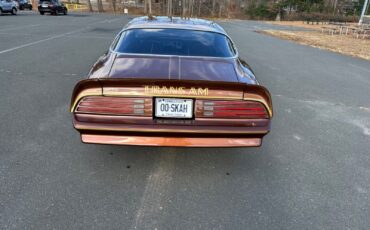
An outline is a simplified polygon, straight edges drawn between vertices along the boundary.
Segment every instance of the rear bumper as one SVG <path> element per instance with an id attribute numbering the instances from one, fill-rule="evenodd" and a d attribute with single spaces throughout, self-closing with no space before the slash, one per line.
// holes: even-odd
<path id="1" fill-rule="evenodd" d="M 261 145 L 263 136 L 269 132 L 270 126 L 270 119 L 255 119 L 248 121 L 236 119 L 206 119 L 184 120 L 157 120 L 150 117 L 107 116 L 107 115 L 74 114 L 73 119 L 73 125 L 81 134 L 82 142 L 86 143 L 105 144 L 128 145 L 155 146 L 202 147 L 256 147 Z"/>
<path id="2" fill-rule="evenodd" d="M 161 137 L 139 136 L 110 135 L 88 134 L 81 134 L 81 138 L 82 142 L 87 143 L 101 144 L 120 145 L 129 145 L 152 146 L 177 147 L 256 147 L 260 146 L 262 142 L 262 138 L 221 138 L 191 137 Z"/>

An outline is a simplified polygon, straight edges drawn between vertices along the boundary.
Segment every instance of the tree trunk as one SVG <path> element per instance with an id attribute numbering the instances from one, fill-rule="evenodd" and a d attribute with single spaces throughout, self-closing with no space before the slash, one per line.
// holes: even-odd
<path id="1" fill-rule="evenodd" d="M 184 17 L 185 9 L 185 0 L 180 0 L 181 6 L 180 5 L 181 13 L 181 17 L 183 18 Z"/>
<path id="2" fill-rule="evenodd" d="M 229 18 L 229 4 L 230 6 L 229 0 L 226 0 L 225 4 L 226 8 L 226 10 L 225 8 L 227 18 Z"/>
<path id="3" fill-rule="evenodd" d="M 110 0 L 113 2 L 111 2 L 112 4 L 112 8 L 115 15 L 116 12 L 116 0 Z"/>
<path id="4" fill-rule="evenodd" d="M 193 17 L 194 11 L 194 5 L 195 1 L 194 3 L 195 0 L 190 0 L 191 4 L 190 9 L 190 17 Z"/>
<path id="5" fill-rule="evenodd" d="M 98 10 L 98 12 L 103 12 L 104 11 L 103 7 L 102 0 L 97 0 Z"/>
<path id="6" fill-rule="evenodd" d="M 167 6 L 166 15 L 169 16 L 170 16 L 170 0 L 167 0 Z"/>
<path id="7" fill-rule="evenodd" d="M 88 6 L 89 12 L 93 12 L 93 10 L 92 5 L 90 0 L 87 0 L 87 4 Z"/>
<path id="8" fill-rule="evenodd" d="M 336 15 L 337 2 L 339 1 L 335 0 L 334 3 L 334 5 L 333 10 L 334 10 L 333 14 Z"/>
<path id="9" fill-rule="evenodd" d="M 198 6 L 197 17 L 200 17 L 201 7 L 201 0 L 198 0 Z"/>
<path id="10" fill-rule="evenodd" d="M 152 15 L 152 7 L 151 0 L 148 0 L 149 16 L 150 15 Z"/>
<path id="11" fill-rule="evenodd" d="M 221 18 L 222 8 L 222 6 L 219 2 L 219 12 L 218 17 Z"/>
<path id="12" fill-rule="evenodd" d="M 213 18 L 215 15 L 215 10 L 216 0 L 212 0 L 212 9 L 211 14 Z"/>
<path id="13" fill-rule="evenodd" d="M 186 13 L 187 9 L 186 8 L 186 0 L 182 0 L 184 1 L 182 5 L 183 9 L 182 7 L 183 11 L 183 17 L 186 18 L 187 11 Z"/>
<path id="14" fill-rule="evenodd" d="M 169 0 L 170 2 L 169 13 L 172 18 L 173 15 L 173 0 Z"/>

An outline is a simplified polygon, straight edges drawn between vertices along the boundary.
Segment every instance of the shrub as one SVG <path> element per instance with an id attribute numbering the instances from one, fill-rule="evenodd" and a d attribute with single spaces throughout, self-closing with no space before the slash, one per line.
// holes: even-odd
<path id="1" fill-rule="evenodd" d="M 253 3 L 246 9 L 245 13 L 252 19 L 268 19 L 270 20 L 275 19 L 276 16 L 278 12 L 278 10 L 275 6 L 274 4 L 269 4 L 269 5 L 265 3 L 261 3 L 257 5 Z"/>

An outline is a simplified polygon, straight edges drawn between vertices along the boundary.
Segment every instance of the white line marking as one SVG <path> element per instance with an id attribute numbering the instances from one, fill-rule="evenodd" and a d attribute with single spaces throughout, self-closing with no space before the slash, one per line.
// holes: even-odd
<path id="1" fill-rule="evenodd" d="M 9 52 L 20 49 L 26 47 L 41 43 L 47 41 L 62 37 L 75 33 L 80 32 L 87 29 L 89 25 L 95 25 L 99 23 L 109 23 L 118 20 L 122 19 L 120 18 L 112 20 L 106 20 L 94 23 L 88 24 L 85 28 L 76 30 L 61 34 L 57 35 L 44 39 L 29 43 L 25 44 L 19 46 L 4 50 L 0 51 L 0 55 L 1 54 Z"/>
<path id="2" fill-rule="evenodd" d="M 40 26 L 40 24 L 32 24 L 34 25 L 30 25 L 24 26 L 14 27 L 3 29 L 0 30 L 0 32 L 6 31 L 15 30 L 22 28 L 27 28 L 31 27 Z"/>
<path id="3" fill-rule="evenodd" d="M 113 40 L 114 36 L 97 36 L 91 35 L 93 36 L 83 35 L 67 35 L 64 37 L 75 38 L 85 38 L 102 39 L 108 39 Z M 4 34 L 5 35 L 15 35 L 20 36 L 36 36 L 35 34 L 25 33 L 19 33 L 9 32 L 11 33 L 5 32 L 1 32 L 0 30 L 0 35 Z"/>
<path id="4" fill-rule="evenodd" d="M 51 40 L 62 37 L 66 35 L 71 34 L 71 32 L 66 33 L 62 34 L 61 34 L 44 39 L 29 43 L 18 46 L 8 49 L 0 51 L 0 55 L 1 54 L 9 52 L 26 47 L 30 46 L 46 41 Z M 79 29 L 78 31 L 80 31 Z M 73 32 L 75 32 L 74 30 Z"/>
<path id="5" fill-rule="evenodd" d="M 25 33 L 11 32 L 1 32 L 1 31 L 0 29 L 0 34 L 9 35 L 14 35 L 29 36 L 35 36 L 35 34 Z"/>

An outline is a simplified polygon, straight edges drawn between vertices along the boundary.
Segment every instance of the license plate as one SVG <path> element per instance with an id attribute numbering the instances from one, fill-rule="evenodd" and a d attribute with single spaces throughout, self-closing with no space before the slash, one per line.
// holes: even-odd
<path id="1" fill-rule="evenodd" d="M 164 98 L 155 98 L 155 115 L 156 117 L 167 118 L 192 118 L 193 116 L 193 100 L 191 99 L 186 99 Z"/>

